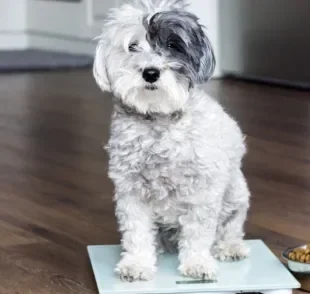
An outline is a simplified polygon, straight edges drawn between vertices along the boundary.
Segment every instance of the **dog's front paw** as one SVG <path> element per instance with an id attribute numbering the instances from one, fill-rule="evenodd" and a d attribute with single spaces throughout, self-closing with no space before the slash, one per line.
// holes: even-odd
<path id="1" fill-rule="evenodd" d="M 187 260 L 180 263 L 179 269 L 180 273 L 185 276 L 191 277 L 196 279 L 200 279 L 214 281 L 217 279 L 217 263 L 215 259 L 211 256 L 207 258 L 204 258 L 200 256 L 195 256 L 197 257 L 190 258 Z"/>
<path id="2" fill-rule="evenodd" d="M 213 246 L 212 251 L 213 256 L 217 259 L 221 261 L 230 261 L 241 260 L 247 258 L 249 255 L 250 251 L 249 249 L 243 240 L 239 240 L 235 241 L 219 241 Z"/>
<path id="3" fill-rule="evenodd" d="M 147 258 L 144 257 L 127 254 L 123 256 L 121 260 L 116 267 L 115 272 L 120 277 L 122 281 L 128 282 L 132 282 L 138 280 L 144 280 L 146 281 L 151 280 L 154 278 L 156 271 L 156 266 L 152 263 L 154 262 L 148 262 Z"/>

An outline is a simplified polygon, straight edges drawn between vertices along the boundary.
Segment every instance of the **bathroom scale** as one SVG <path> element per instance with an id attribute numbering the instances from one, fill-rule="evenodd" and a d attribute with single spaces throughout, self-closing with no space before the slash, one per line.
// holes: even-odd
<path id="1" fill-rule="evenodd" d="M 204 293 L 212 294 L 225 293 L 229 294 L 242 293 L 291 294 L 293 289 L 299 288 L 300 284 L 262 241 L 258 240 L 246 241 L 251 249 L 250 257 L 242 261 L 228 262 L 219 262 L 219 266 L 218 277 L 216 281 L 211 281 L 197 280 L 181 276 L 177 270 L 179 263 L 177 255 L 167 253 L 159 255 L 158 264 L 158 270 L 155 278 L 150 281 L 138 281 L 130 283 L 121 281 L 119 277 L 115 275 L 114 269 L 120 258 L 121 248 L 119 245 L 88 246 L 88 251 L 99 293 L 104 294 L 169 294 L 173 293 L 178 294 L 189 293 L 193 294 Z"/>

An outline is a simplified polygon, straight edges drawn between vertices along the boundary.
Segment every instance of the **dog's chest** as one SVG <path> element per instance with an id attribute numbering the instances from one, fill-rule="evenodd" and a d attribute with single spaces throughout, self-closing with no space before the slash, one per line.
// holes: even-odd
<path id="1" fill-rule="evenodd" d="M 199 147 L 200 143 L 199 137 L 192 128 L 188 126 L 188 122 L 185 119 L 183 122 L 171 125 L 161 125 L 123 124 L 121 125 L 115 124 L 109 144 L 110 162 L 110 170 L 113 170 L 113 176 L 117 171 L 118 175 L 123 172 L 125 180 L 131 179 L 133 181 L 132 185 L 139 187 L 143 193 L 145 198 L 155 202 L 159 205 L 172 205 L 173 202 L 179 202 L 181 198 L 194 193 L 201 186 L 202 190 L 206 184 L 206 162 L 204 156 L 204 152 L 199 152 Z M 162 203 L 161 201 L 169 197 L 169 202 Z"/>
<path id="2" fill-rule="evenodd" d="M 190 135 L 178 130 L 157 130 L 157 132 L 150 133 L 144 138 L 139 138 L 142 143 L 140 154 L 141 155 L 139 164 L 140 172 L 146 186 L 150 187 L 151 198 L 164 198 L 168 196 L 173 199 L 174 193 L 180 193 L 180 190 L 184 189 L 192 184 L 199 173 L 193 166 L 194 162 L 193 155 L 194 154 L 192 141 Z"/>
<path id="3" fill-rule="evenodd" d="M 188 195 L 192 195 L 197 188 L 204 183 L 202 173 L 199 167 L 199 163 L 195 161 L 197 155 L 195 153 L 192 135 L 184 128 L 175 128 L 156 127 L 150 128 L 148 132 L 139 136 L 130 143 L 136 146 L 130 155 L 132 170 L 137 177 L 133 176 L 142 187 L 141 191 L 144 191 L 143 196 L 152 208 L 156 221 L 163 223 L 175 223 L 178 217 L 186 212 L 187 208 Z"/>

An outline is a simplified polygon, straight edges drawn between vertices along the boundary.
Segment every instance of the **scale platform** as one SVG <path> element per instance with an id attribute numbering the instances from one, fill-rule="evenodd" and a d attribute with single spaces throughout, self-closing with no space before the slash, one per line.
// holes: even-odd
<path id="1" fill-rule="evenodd" d="M 219 262 L 219 269 L 218 280 L 215 282 L 209 282 L 196 280 L 180 276 L 177 270 L 179 264 L 177 255 L 169 254 L 164 254 L 159 256 L 158 267 L 158 271 L 154 280 L 150 281 L 141 281 L 130 283 L 122 282 L 114 273 L 114 269 L 120 258 L 121 251 L 121 247 L 117 245 L 97 246 L 89 246 L 88 251 L 93 269 L 98 289 L 100 294 L 113 294 L 117 293 L 124 294 L 169 294 L 173 293 L 178 294 L 189 293 L 193 294 L 204 293 L 213 294 L 225 293 L 229 294 L 242 293 L 250 293 L 257 292 L 269 294 L 291 294 L 292 290 L 301 287 L 298 282 L 262 241 L 256 240 L 247 241 L 251 249 L 251 254 L 249 258 L 243 261 L 231 262 Z"/>

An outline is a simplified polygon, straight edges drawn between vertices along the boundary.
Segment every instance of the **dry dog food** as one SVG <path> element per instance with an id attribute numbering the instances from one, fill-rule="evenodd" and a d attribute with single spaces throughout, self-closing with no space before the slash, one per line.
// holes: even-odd
<path id="1" fill-rule="evenodd" d="M 306 248 L 300 248 L 294 249 L 294 250 L 290 252 L 288 256 L 290 260 L 295 261 L 301 262 L 304 263 L 310 263 L 310 244 L 308 244 Z"/>

